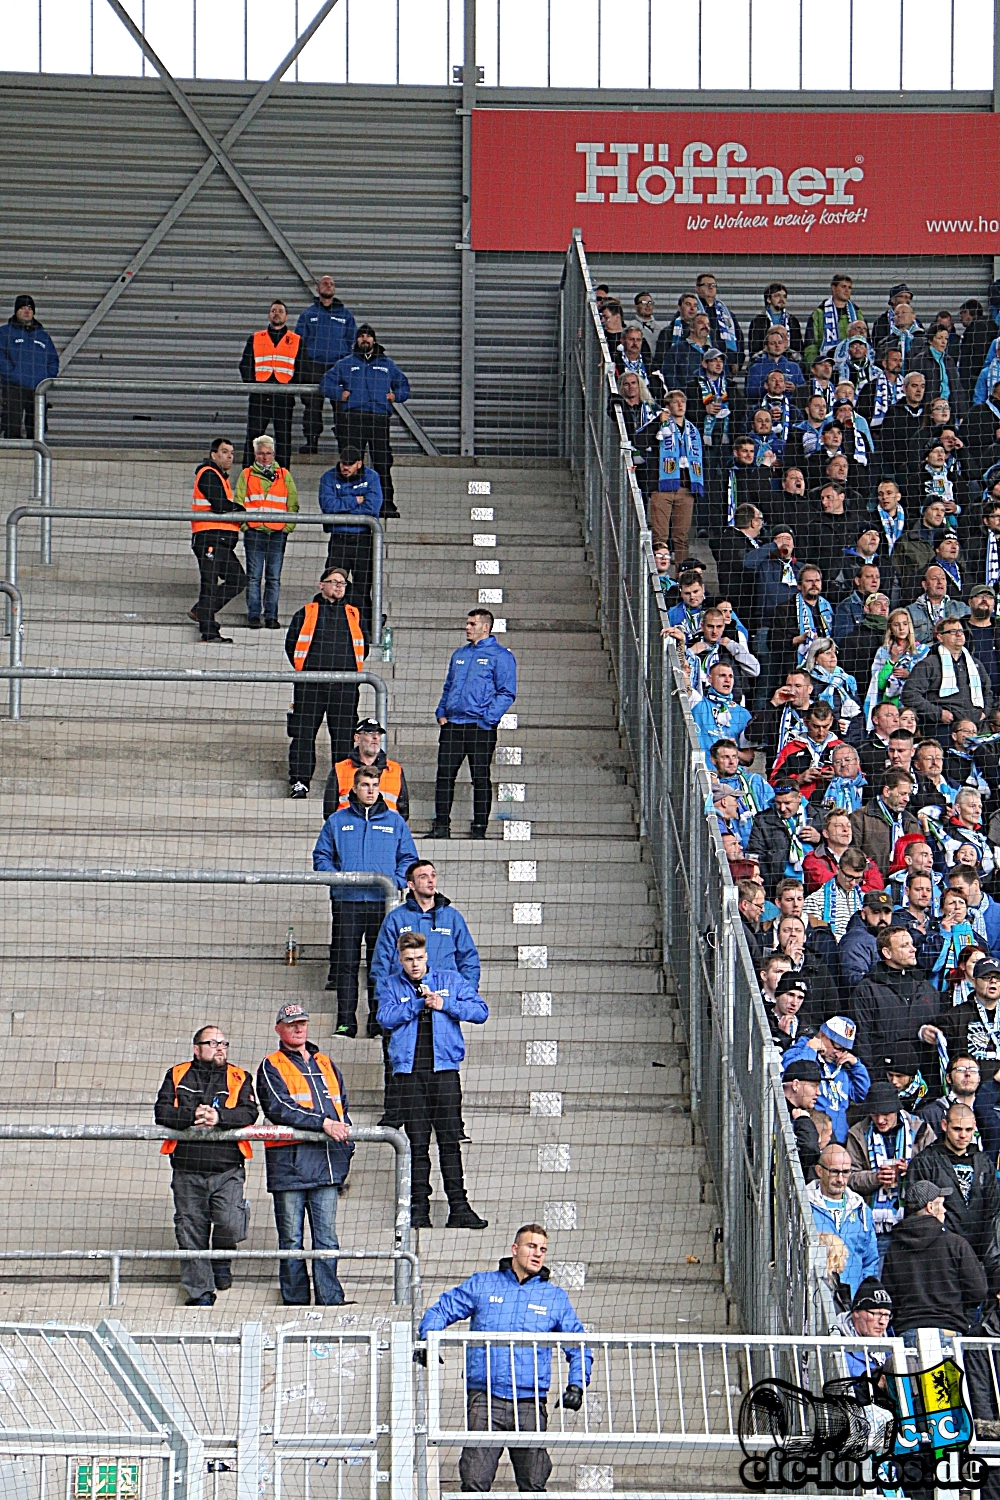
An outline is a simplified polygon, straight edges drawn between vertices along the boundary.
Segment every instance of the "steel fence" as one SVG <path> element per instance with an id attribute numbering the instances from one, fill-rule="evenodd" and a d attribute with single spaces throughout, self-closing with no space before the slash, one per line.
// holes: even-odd
<path id="1" fill-rule="evenodd" d="M 705 1139 L 719 1200 L 727 1296 L 735 1303 L 743 1326 L 752 1332 L 821 1333 L 833 1312 L 823 1275 L 826 1260 L 816 1235 L 758 985 L 736 907 L 736 892 L 714 819 L 705 815 L 710 785 L 674 643 L 661 635 L 667 619 L 642 497 L 621 412 L 615 371 L 601 325 L 581 235 L 576 231 L 567 255 L 560 300 L 561 450 L 576 479 L 600 594 L 601 623 L 617 682 L 619 727 L 631 754 L 640 811 L 640 832 L 647 842 L 659 890 L 664 950 L 688 1034 L 692 1112 Z"/>

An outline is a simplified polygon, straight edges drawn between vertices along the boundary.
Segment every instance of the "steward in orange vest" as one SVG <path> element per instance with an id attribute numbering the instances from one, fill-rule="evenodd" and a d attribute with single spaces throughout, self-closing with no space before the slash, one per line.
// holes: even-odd
<path id="1" fill-rule="evenodd" d="M 244 1160 L 252 1155 L 250 1143 L 214 1140 L 216 1131 L 241 1129 L 255 1124 L 259 1113 L 251 1074 L 228 1062 L 221 1029 L 209 1024 L 194 1034 L 193 1058 L 168 1069 L 157 1096 L 154 1112 L 155 1123 L 163 1128 L 180 1131 L 205 1125 L 203 1140 L 162 1143 L 161 1154 L 171 1157 L 175 1231 L 178 1249 L 232 1249 L 248 1236 Z M 181 1278 L 191 1305 L 213 1305 L 217 1292 L 232 1285 L 232 1269 L 229 1261 L 192 1260 L 181 1263 Z"/>
<path id="2" fill-rule="evenodd" d="M 309 674 L 318 671 L 363 672 L 367 643 L 359 610 L 345 600 L 347 580 L 343 569 L 327 569 L 321 577 L 319 593 L 292 617 L 285 637 L 285 654 L 296 672 L 302 674 L 302 683 L 295 686 L 294 700 L 287 727 L 290 738 L 289 777 L 292 797 L 307 797 L 315 765 L 315 739 L 325 716 L 330 735 L 332 759 L 334 763 L 350 754 L 359 698 L 359 687 L 352 683 L 309 683 Z"/>
<path id="3" fill-rule="evenodd" d="M 241 531 L 243 507 L 234 500 L 229 475 L 234 456 L 233 444 L 228 438 L 217 438 L 212 445 L 208 461 L 199 465 L 195 475 L 191 505 L 192 545 L 201 573 L 201 590 L 197 603 L 187 614 L 200 625 L 202 642 L 232 643 L 232 639 L 222 636 L 214 615 L 246 588 L 246 575 L 234 551 Z"/>
<path id="4" fill-rule="evenodd" d="M 380 740 L 385 731 L 375 719 L 364 719 L 356 727 L 354 733 L 354 746 L 346 758 L 335 763 L 329 774 L 324 792 L 324 820 L 335 811 L 347 807 L 356 771 L 363 766 L 373 766 L 381 772 L 379 790 L 388 807 L 408 822 L 409 806 L 408 790 L 404 772 L 400 763 L 389 759 L 381 746 Z"/>
<path id="5" fill-rule="evenodd" d="M 280 581 L 287 535 L 295 529 L 293 522 L 258 518 L 261 511 L 279 511 L 286 515 L 299 510 L 297 490 L 292 474 L 275 462 L 275 445 L 267 433 L 254 438 L 254 460 L 252 465 L 243 469 L 236 484 L 236 499 L 244 505 L 247 516 L 244 544 L 247 574 L 247 611 L 249 628 L 279 628 Z"/>
<path id="6" fill-rule="evenodd" d="M 282 394 L 277 387 L 302 381 L 301 364 L 302 339 L 287 327 L 287 309 L 282 301 L 277 300 L 270 305 L 267 327 L 255 332 L 247 339 L 239 365 L 241 380 L 259 388 L 249 397 L 248 420 L 243 462 L 246 467 L 252 462 L 254 436 L 266 430 L 268 423 L 273 421 L 278 465 L 285 468 L 289 467 L 291 455 L 291 427 L 295 401 L 294 394 Z"/>

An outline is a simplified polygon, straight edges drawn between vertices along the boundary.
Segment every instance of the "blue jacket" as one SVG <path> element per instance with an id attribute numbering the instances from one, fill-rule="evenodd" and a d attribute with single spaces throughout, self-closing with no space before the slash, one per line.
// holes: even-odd
<path id="1" fill-rule="evenodd" d="M 281 1075 L 265 1058 L 257 1072 L 257 1095 L 265 1116 L 272 1123 L 317 1133 L 317 1143 L 295 1143 L 265 1148 L 267 1192 L 295 1191 L 340 1184 L 346 1179 L 354 1149 L 354 1142 L 337 1142 L 323 1132 L 323 1118 L 338 1119 L 324 1079 L 313 1058 L 320 1048 L 308 1041 L 309 1061 L 305 1062 L 298 1055 L 288 1054 L 290 1061 L 308 1078 L 313 1108 L 293 1103 Z M 340 1086 L 345 1123 L 350 1124 L 347 1096 L 342 1074 L 333 1064 Z"/>
<path id="2" fill-rule="evenodd" d="M 730 722 L 728 726 L 721 728 L 717 725 L 708 702 L 703 696 L 692 708 L 692 716 L 699 735 L 700 748 L 707 756 L 716 741 L 723 738 L 732 738 L 738 743 L 751 720 L 752 714 L 738 703 L 733 704 L 730 710 Z"/>
<path id="3" fill-rule="evenodd" d="M 445 996 L 442 1011 L 431 1011 L 433 1044 L 434 1072 L 458 1070 L 465 1057 L 465 1045 L 460 1022 L 484 1024 L 488 1018 L 488 1009 L 475 988 L 454 971 L 429 969 L 420 984 Z M 426 1007 L 411 980 L 402 974 L 397 978 L 389 976 L 384 983 L 377 1014 L 378 1024 L 391 1033 L 388 1043 L 389 1060 L 394 1075 L 413 1072 L 419 1017 Z"/>
<path id="4" fill-rule="evenodd" d="M 838 1143 L 845 1144 L 848 1133 L 848 1108 L 850 1104 L 861 1102 L 867 1097 L 872 1082 L 866 1066 L 859 1060 L 853 1064 L 843 1064 L 833 1067 L 823 1062 L 806 1036 L 800 1036 L 786 1051 L 781 1060 L 782 1072 L 793 1062 L 805 1060 L 818 1062 L 823 1076 L 816 1107 L 828 1114 L 833 1122 L 833 1136 Z"/>
<path id="5" fill-rule="evenodd" d="M 390 811 L 381 795 L 372 808 L 362 808 L 352 793 L 347 807 L 335 812 L 326 820 L 313 851 L 313 870 L 318 871 L 369 871 L 387 875 L 394 879 L 399 889 L 405 889 L 407 869 L 419 856 L 408 826 L 398 813 Z M 331 899 L 350 902 L 382 900 L 384 895 L 381 886 L 348 888 L 330 888 Z"/>
<path id="6" fill-rule="evenodd" d="M 440 971 L 456 970 L 469 985 L 478 991 L 481 969 L 478 952 L 463 916 L 445 897 L 437 892 L 432 908 L 426 912 L 422 910 L 411 892 L 404 902 L 386 917 L 379 932 L 369 970 L 375 981 L 377 995 L 382 993 L 386 980 L 403 976 L 396 945 L 400 935 L 405 932 L 420 932 L 426 937 L 429 968 Z"/>
<path id="7" fill-rule="evenodd" d="M 990 955 L 1000 962 L 1000 904 L 993 897 L 986 894 L 984 898 L 986 905 L 986 910 L 979 913 L 983 918 Z M 972 920 L 972 912 L 969 919 Z"/>
<path id="8" fill-rule="evenodd" d="M 318 493 L 320 510 L 325 513 L 339 515 L 362 514 L 378 518 L 383 502 L 383 495 L 380 478 L 376 471 L 364 466 L 353 479 L 345 479 L 336 465 L 321 476 Z M 368 528 L 342 528 L 359 532 Z M 333 529 L 324 527 L 324 531 Z"/>
<path id="9" fill-rule="evenodd" d="M 455 1323 L 470 1319 L 470 1331 L 583 1334 L 584 1328 L 565 1291 L 550 1281 L 547 1267 L 520 1284 L 508 1258 L 504 1258 L 496 1271 L 476 1273 L 463 1283 L 443 1293 L 424 1314 L 418 1331 L 422 1339 L 431 1330 L 442 1330 Z M 546 1395 L 551 1385 L 551 1349 L 524 1344 L 514 1346 L 512 1370 L 509 1345 L 490 1346 L 489 1390 L 499 1398 L 512 1400 L 515 1388 L 518 1399 L 534 1398 L 536 1386 L 540 1397 Z M 568 1385 L 589 1384 L 593 1353 L 581 1343 L 564 1349 L 568 1364 Z M 466 1380 L 469 1390 L 487 1390 L 486 1346 L 469 1344 L 466 1355 Z"/>
<path id="10" fill-rule="evenodd" d="M 476 645 L 469 644 L 453 652 L 435 716 L 456 723 L 472 723 L 483 729 L 496 728 L 501 718 L 515 701 L 517 688 L 517 670 L 514 655 L 491 635 Z"/>
<path id="11" fill-rule="evenodd" d="M 51 338 L 36 319 L 27 327 L 13 317 L 0 327 L 0 382 L 34 390 L 43 379 L 56 377 L 59 370 L 59 357 Z"/>
<path id="12" fill-rule="evenodd" d="M 332 369 L 327 371 L 320 383 L 321 391 L 334 402 L 337 410 L 360 411 L 387 415 L 391 408 L 386 396 L 390 390 L 396 400 L 406 401 L 410 394 L 410 387 L 406 376 L 377 344 L 372 358 L 366 359 L 362 354 L 355 352 L 341 359 Z M 349 399 L 343 403 L 342 394 L 349 391 Z"/>
<path id="13" fill-rule="evenodd" d="M 879 1259 L 872 1211 L 861 1197 L 850 1189 L 846 1189 L 846 1207 L 836 1214 L 823 1197 L 819 1180 L 813 1180 L 808 1183 L 806 1193 L 812 1212 L 814 1225 L 818 1233 L 830 1233 L 838 1235 L 845 1245 L 849 1256 L 847 1267 L 840 1274 L 841 1281 L 850 1286 L 852 1297 L 863 1279 L 879 1276 Z"/>
<path id="14" fill-rule="evenodd" d="M 791 585 L 782 582 L 784 564 L 772 541 L 755 549 L 748 549 L 743 558 L 743 568 L 755 575 L 754 610 L 761 626 L 769 626 L 774 611 L 798 592 L 797 584 Z M 784 643 L 776 642 L 771 649 L 783 650 Z"/>
<path id="15" fill-rule="evenodd" d="M 302 337 L 305 356 L 328 369 L 352 350 L 356 339 L 356 322 L 353 313 L 336 297 L 328 310 L 317 299 L 299 314 L 295 332 Z"/>
<path id="16" fill-rule="evenodd" d="M 876 934 L 868 928 L 860 911 L 853 914 L 837 949 L 838 975 L 841 989 L 846 993 L 854 988 L 869 972 L 879 958 L 875 940 Z"/>
<path id="17" fill-rule="evenodd" d="M 748 398 L 761 394 L 764 390 L 766 379 L 771 372 L 777 370 L 797 387 L 804 385 L 804 375 L 800 366 L 785 356 L 776 359 L 762 352 L 752 360 L 747 370 L 745 394 Z"/>

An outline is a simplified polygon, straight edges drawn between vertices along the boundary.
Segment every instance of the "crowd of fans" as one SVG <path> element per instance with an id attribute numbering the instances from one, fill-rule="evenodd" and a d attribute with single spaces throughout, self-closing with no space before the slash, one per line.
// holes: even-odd
<path id="1" fill-rule="evenodd" d="M 888 287 L 886 307 L 868 319 L 854 301 L 851 277 L 835 274 L 827 300 L 801 320 L 788 310 L 786 287 L 773 281 L 763 292 L 763 310 L 744 331 L 705 273 L 664 320 L 646 291 L 626 307 L 603 286 L 596 293 L 621 392 L 610 399 L 623 416 L 652 532 L 655 561 L 701 747 L 711 768 L 711 806 L 738 890 L 739 911 L 781 1067 L 814 1221 L 829 1251 L 829 1283 L 846 1316 L 887 1310 L 898 1334 L 926 1325 L 961 1333 L 996 1320 L 1000 1288 L 1000 903 L 1000 639 L 997 622 L 1000 527 L 1000 283 L 992 287 L 987 309 L 973 297 L 953 316 L 916 308 L 904 282 Z"/>

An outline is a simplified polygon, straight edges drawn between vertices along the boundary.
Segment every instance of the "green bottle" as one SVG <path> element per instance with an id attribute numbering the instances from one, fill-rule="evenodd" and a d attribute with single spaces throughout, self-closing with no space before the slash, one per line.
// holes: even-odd
<path id="1" fill-rule="evenodd" d="M 383 633 L 381 645 L 381 654 L 383 662 L 391 663 L 393 660 L 393 638 L 391 625 L 386 623 Z"/>

